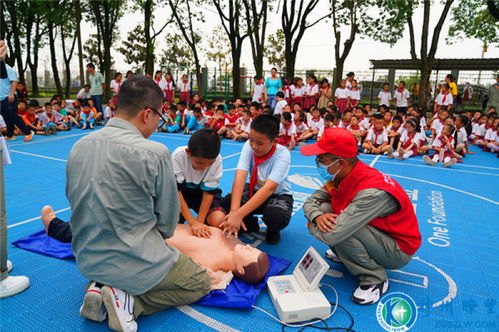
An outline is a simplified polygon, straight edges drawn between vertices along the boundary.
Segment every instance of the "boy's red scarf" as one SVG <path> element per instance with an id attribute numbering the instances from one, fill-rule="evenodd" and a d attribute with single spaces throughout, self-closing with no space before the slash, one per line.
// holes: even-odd
<path id="1" fill-rule="evenodd" d="M 250 199 L 253 195 L 255 186 L 256 186 L 258 179 L 258 166 L 267 160 L 272 157 L 276 150 L 276 144 L 274 144 L 271 150 L 265 155 L 261 157 L 254 155 L 254 163 L 253 172 L 252 170 L 249 186 L 249 193 Z"/>

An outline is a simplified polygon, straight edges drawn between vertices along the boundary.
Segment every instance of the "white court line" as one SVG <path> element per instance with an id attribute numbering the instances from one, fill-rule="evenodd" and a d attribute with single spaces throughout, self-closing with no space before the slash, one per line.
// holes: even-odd
<path id="1" fill-rule="evenodd" d="M 382 155 L 378 155 L 370 162 L 369 166 L 373 167 L 376 163 L 380 157 Z"/>
<path id="2" fill-rule="evenodd" d="M 480 168 L 494 170 L 499 170 L 499 168 L 489 167 L 487 166 L 471 165 L 465 163 L 461 163 L 460 162 L 459 167 L 463 167 Z M 433 166 L 420 165 L 415 162 L 406 161 L 404 164 L 415 166 L 427 167 L 431 167 Z M 390 161 L 388 161 L 384 160 L 383 163 L 397 164 L 401 164 L 401 163 Z"/>
<path id="3" fill-rule="evenodd" d="M 59 161 L 63 162 L 67 162 L 67 160 L 58 158 L 52 157 L 36 154 L 20 151 L 14 150 L 10 150 L 9 148 L 9 152 L 19 153 L 20 154 L 32 156 L 46 159 Z"/>
<path id="4" fill-rule="evenodd" d="M 41 219 L 41 216 L 39 216 L 34 218 L 33 218 L 22 221 L 11 225 L 8 225 L 7 228 L 11 228 L 19 226 L 33 221 Z M 56 213 L 60 213 L 65 211 L 70 210 L 70 207 L 66 207 L 68 208 L 61 209 L 53 212 Z"/>
<path id="5" fill-rule="evenodd" d="M 216 320 L 202 313 L 187 305 L 186 305 L 176 307 L 178 310 L 189 316 L 199 322 L 218 331 L 236 332 L 240 331 L 230 326 Z"/>
<path id="6" fill-rule="evenodd" d="M 242 153 L 240 152 L 239 152 L 226 156 L 222 157 L 223 160 L 236 156 Z"/>
<path id="7" fill-rule="evenodd" d="M 91 133 L 92 132 L 87 132 L 85 133 L 84 133 L 69 135 L 59 137 L 51 139 L 39 140 L 33 140 L 29 142 L 20 143 L 8 144 L 8 147 L 22 146 L 47 142 L 51 142 L 68 138 L 74 137 L 87 135 Z"/>
<path id="8" fill-rule="evenodd" d="M 499 206 L 499 202 L 490 199 L 479 195 L 475 194 L 462 190 L 452 187 L 434 182 L 415 178 L 407 177 L 399 175 L 391 174 L 387 174 L 392 177 L 396 177 L 406 179 L 430 184 L 444 188 L 462 193 L 473 197 L 478 198 L 491 203 Z"/>
<path id="9" fill-rule="evenodd" d="M 499 176 L 499 174 L 497 173 L 487 173 L 479 172 L 464 170 L 453 168 L 447 168 L 424 165 L 420 165 L 407 163 L 392 162 L 386 161 L 378 161 L 381 163 L 392 164 L 399 165 L 416 167 L 425 168 L 429 168 L 437 170 L 441 170 L 466 173 L 494 176 Z"/>

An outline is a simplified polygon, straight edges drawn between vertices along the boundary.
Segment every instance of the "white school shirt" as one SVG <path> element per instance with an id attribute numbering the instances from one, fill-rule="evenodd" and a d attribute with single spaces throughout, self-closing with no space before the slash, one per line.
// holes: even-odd
<path id="1" fill-rule="evenodd" d="M 184 184 L 186 188 L 199 189 L 203 191 L 209 191 L 218 189 L 223 172 L 222 162 L 222 158 L 220 154 L 217 157 L 215 161 L 211 166 L 204 170 L 195 170 L 186 151 L 187 146 L 180 146 L 171 154 L 174 173 L 178 184 Z"/>
<path id="2" fill-rule="evenodd" d="M 374 128 L 371 128 L 368 132 L 366 139 L 366 141 L 369 141 L 375 145 L 380 145 L 384 143 L 384 142 L 388 142 L 388 139 L 387 132 L 384 128 L 381 133 L 377 135 L 375 133 Z"/>
<path id="3" fill-rule="evenodd" d="M 289 127 L 286 129 L 282 123 L 280 123 L 280 134 L 281 134 L 285 136 L 292 136 L 293 134 L 296 135 L 296 133 L 297 129 L 295 124 L 293 123 L 291 123 Z"/>
<path id="4" fill-rule="evenodd" d="M 319 90 L 319 88 L 318 84 L 311 85 L 307 84 L 305 87 L 305 91 L 309 96 L 318 94 Z"/>
<path id="5" fill-rule="evenodd" d="M 392 96 L 390 91 L 387 91 L 381 90 L 378 95 L 378 99 L 380 99 L 380 100 L 379 104 L 389 106 L 392 99 Z"/>
<path id="6" fill-rule="evenodd" d="M 166 89 L 166 81 L 163 77 L 160 81 L 156 81 L 156 79 L 154 79 L 154 82 L 159 86 L 162 91 L 165 89 Z"/>
<path id="7" fill-rule="evenodd" d="M 419 142 L 421 139 L 420 133 L 415 133 L 415 134 L 412 139 L 411 142 L 414 143 L 416 147 L 419 146 Z M 407 130 L 406 130 L 401 134 L 400 141 L 404 144 L 408 141 L 409 137 Z"/>
<path id="8" fill-rule="evenodd" d="M 424 130 L 424 126 L 425 127 L 427 123 L 426 122 L 426 118 L 422 117 L 420 119 L 420 124 L 421 130 Z"/>
<path id="9" fill-rule="evenodd" d="M 252 119 L 249 119 L 247 123 L 244 123 L 244 122 L 241 117 L 241 125 L 240 130 L 241 130 L 249 134 L 250 132 L 250 130 Z"/>
<path id="10" fill-rule="evenodd" d="M 453 103 L 453 97 L 451 93 L 449 93 L 446 95 L 445 96 L 445 102 L 444 99 L 444 94 L 440 93 L 435 100 L 435 104 L 436 103 L 441 106 L 445 106 L 452 105 Z"/>
<path id="11" fill-rule="evenodd" d="M 347 80 L 345 80 L 345 84 L 347 89 L 351 89 L 352 85 L 351 81 Z"/>
<path id="12" fill-rule="evenodd" d="M 291 94 L 295 97 L 299 97 L 303 96 L 305 90 L 303 86 L 300 87 L 293 85 L 290 88 Z"/>
<path id="13" fill-rule="evenodd" d="M 346 88 L 342 88 L 338 87 L 335 91 L 335 92 L 334 96 L 339 99 L 347 99 L 350 95 L 350 90 L 349 90 Z"/>
<path id="14" fill-rule="evenodd" d="M 349 95 L 350 99 L 359 100 L 361 99 L 361 93 L 360 89 L 356 89 L 358 90 L 349 90 Z"/>
<path id="15" fill-rule="evenodd" d="M 370 127 L 370 122 L 368 118 L 366 117 L 364 117 L 360 122 L 359 120 L 359 125 L 360 125 L 367 129 L 368 128 Z"/>
<path id="16" fill-rule="evenodd" d="M 173 91 L 175 88 L 173 84 L 173 81 L 171 81 L 169 82 L 164 79 L 161 80 L 164 80 L 164 89 L 168 91 Z"/>
<path id="17" fill-rule="evenodd" d="M 288 105 L 286 100 L 282 100 L 276 103 L 276 104 L 273 115 L 274 114 L 282 114 L 283 107 L 287 105 Z"/>
<path id="18" fill-rule="evenodd" d="M 436 135 L 436 136 L 440 136 L 441 131 L 444 125 L 440 120 L 441 119 L 434 119 L 433 123 L 432 124 L 431 129 L 435 129 Z"/>
<path id="19" fill-rule="evenodd" d="M 394 99 L 396 99 L 396 106 L 399 107 L 407 107 L 408 105 L 407 99 L 410 98 L 410 94 L 408 90 L 404 88 L 404 92 L 400 92 L 397 90 L 394 91 Z"/>
<path id="20" fill-rule="evenodd" d="M 256 102 L 260 103 L 262 102 L 262 98 L 264 91 L 264 84 L 254 84 L 253 87 L 253 91 L 252 102 Z"/>
<path id="21" fill-rule="evenodd" d="M 323 118 L 321 118 L 317 121 L 316 121 L 313 119 L 311 119 L 308 123 L 311 130 L 320 130 L 323 126 L 324 128 L 324 122 Z"/>
<path id="22" fill-rule="evenodd" d="M 484 139 L 491 141 L 493 141 L 495 140 L 495 136 L 494 136 L 496 133 L 497 132 L 495 128 L 491 128 L 487 130 L 484 136 Z"/>
<path id="23" fill-rule="evenodd" d="M 309 129 L 308 125 L 303 121 L 301 124 L 296 126 L 296 132 L 299 134 L 303 133 L 304 131 Z"/>
<path id="24" fill-rule="evenodd" d="M 401 137 L 403 133 L 407 131 L 403 126 L 402 124 L 396 131 L 398 133 L 400 133 Z M 393 125 L 391 125 L 385 130 L 390 131 L 394 130 L 393 129 Z"/>
<path id="25" fill-rule="evenodd" d="M 255 187 L 255 191 L 264 186 L 267 180 L 271 180 L 279 185 L 275 190 L 273 194 L 281 195 L 286 194 L 292 195 L 291 185 L 287 178 L 289 172 L 291 161 L 291 156 L 289 150 L 285 147 L 278 144 L 274 153 L 271 157 L 259 165 L 258 166 L 258 176 L 257 183 Z M 254 153 L 248 141 L 243 146 L 237 167 L 237 170 L 247 171 L 250 177 L 254 167 Z"/>
<path id="26" fill-rule="evenodd" d="M 82 90 L 81 88 L 77 94 L 76 98 L 79 99 L 89 99 L 91 98 L 91 94 L 90 89 L 87 93 L 83 87 Z"/>
<path id="27" fill-rule="evenodd" d="M 464 144 L 467 140 L 467 133 L 465 127 L 461 127 L 457 132 L 457 136 L 456 138 L 457 144 Z"/>
<path id="28" fill-rule="evenodd" d="M 483 137 L 485 135 L 486 131 L 485 127 L 485 123 L 480 125 L 479 124 L 475 124 L 477 125 L 475 132 L 475 125 L 473 128 L 474 132 L 476 136 L 480 136 Z"/>
<path id="29" fill-rule="evenodd" d="M 180 92 L 190 92 L 190 86 L 189 82 L 185 83 L 181 81 L 178 86 L 180 90 Z"/>
<path id="30" fill-rule="evenodd" d="M 110 89 L 113 89 L 119 92 L 122 82 L 118 83 L 117 81 L 113 79 L 110 83 Z M 117 95 L 118 94 L 113 92 L 113 96 Z"/>
<path id="31" fill-rule="evenodd" d="M 440 135 L 435 139 L 433 140 L 432 147 L 437 147 L 441 148 L 443 147 L 446 152 L 450 151 L 450 150 L 447 144 L 445 144 L 445 147 L 441 140 L 442 135 L 441 137 Z M 452 136 L 448 138 L 448 141 L 450 141 L 452 146 L 453 144 L 453 138 Z"/>

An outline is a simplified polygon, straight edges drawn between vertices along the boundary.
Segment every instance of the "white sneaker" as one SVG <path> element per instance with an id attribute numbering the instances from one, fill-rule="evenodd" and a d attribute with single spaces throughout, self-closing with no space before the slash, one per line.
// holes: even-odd
<path id="1" fill-rule="evenodd" d="M 133 315 L 134 309 L 134 298 L 119 288 L 104 286 L 102 289 L 102 295 L 105 306 L 107 310 L 108 316 L 109 327 L 113 330 L 121 332 L 137 332 L 138 327 Z"/>
<path id="2" fill-rule="evenodd" d="M 325 257 L 330 260 L 334 262 L 341 263 L 342 263 L 342 260 L 336 255 L 332 249 L 327 249 L 325 253 Z"/>
<path id="3" fill-rule="evenodd" d="M 90 122 L 89 127 L 90 129 L 94 129 L 94 125 L 91 123 Z"/>
<path id="4" fill-rule="evenodd" d="M 363 305 L 373 304 L 379 301 L 380 297 L 388 291 L 389 285 L 388 280 L 386 280 L 378 284 L 372 285 L 359 285 L 355 291 L 352 297 L 352 301 L 357 303 Z"/>
<path id="5" fill-rule="evenodd" d="M 425 155 L 426 156 L 423 156 L 424 163 L 425 162 L 430 165 L 433 166 L 437 163 L 436 162 L 432 160 L 429 156 Z"/>
<path id="6" fill-rule="evenodd" d="M 103 322 L 106 318 L 107 315 L 105 306 L 103 304 L 103 300 L 101 288 L 96 286 L 96 282 L 92 282 L 92 283 L 87 290 L 84 297 L 83 302 L 80 308 L 80 316 L 85 318 L 99 322 Z"/>
<path id="7" fill-rule="evenodd" d="M 83 122 L 83 124 L 81 128 L 83 130 L 85 130 L 87 127 L 87 122 Z"/>
<path id="8" fill-rule="evenodd" d="M 457 159 L 454 158 L 452 159 L 447 162 L 445 162 L 443 163 L 443 167 L 447 168 L 448 167 L 452 166 L 452 165 L 456 164 L 457 160 Z"/>

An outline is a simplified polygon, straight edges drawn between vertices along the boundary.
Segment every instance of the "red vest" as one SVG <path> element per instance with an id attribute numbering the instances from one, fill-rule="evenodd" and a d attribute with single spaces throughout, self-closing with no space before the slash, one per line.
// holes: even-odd
<path id="1" fill-rule="evenodd" d="M 327 182 L 325 187 L 332 197 L 332 208 L 334 213 L 339 215 L 350 203 L 353 200 L 357 193 L 365 189 L 374 188 L 385 191 L 393 196 L 397 200 L 400 205 L 400 210 L 386 217 L 373 219 L 368 224 L 384 232 L 395 239 L 400 249 L 408 255 L 413 255 L 421 245 L 421 235 L 419 231 L 417 220 L 412 203 L 402 187 L 395 181 L 387 175 L 371 167 L 358 160 L 357 164 L 345 178 L 341 182 L 338 188 L 333 187 L 332 182 Z"/>

